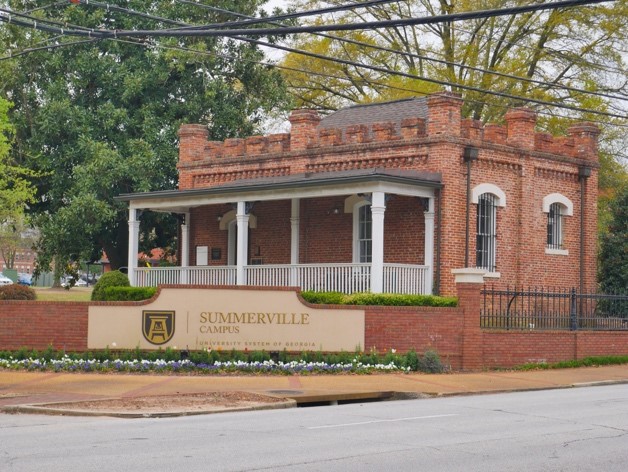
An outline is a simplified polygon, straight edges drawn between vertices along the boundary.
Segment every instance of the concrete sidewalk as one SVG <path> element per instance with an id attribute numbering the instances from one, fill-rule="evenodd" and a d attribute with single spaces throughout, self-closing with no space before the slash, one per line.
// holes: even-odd
<path id="1" fill-rule="evenodd" d="M 394 393 L 410 396 L 428 395 L 433 396 L 564 388 L 607 383 L 628 383 L 628 365 L 557 370 L 519 371 L 442 374 L 375 374 L 371 375 L 245 376 L 144 375 L 136 374 L 60 373 L 9 371 L 0 371 L 0 407 L 15 405 L 61 402 L 72 402 L 113 398 L 129 398 L 162 395 L 179 395 L 193 393 L 220 392 L 247 392 L 293 399 L 298 403 L 315 402 L 331 402 L 384 397 Z"/>

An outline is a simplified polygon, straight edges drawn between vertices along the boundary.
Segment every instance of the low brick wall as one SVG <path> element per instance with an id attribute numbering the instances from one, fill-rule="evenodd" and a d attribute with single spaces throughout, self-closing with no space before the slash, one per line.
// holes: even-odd
<path id="1" fill-rule="evenodd" d="M 0 301 L 0 350 L 15 350 L 25 347 L 32 349 L 42 350 L 50 346 L 56 349 L 63 349 L 71 351 L 83 351 L 87 350 L 88 309 L 89 303 L 81 302 L 7 301 Z"/>
<path id="2" fill-rule="evenodd" d="M 414 350 L 420 353 L 430 350 L 436 351 L 443 361 L 451 365 L 456 369 L 461 367 L 463 327 L 462 323 L 464 312 L 457 308 L 405 307 L 367 307 L 365 315 L 365 350 L 375 349 L 379 351 L 394 349 L 400 352 Z"/>
<path id="3" fill-rule="evenodd" d="M 493 331 L 484 330 L 483 335 L 483 361 L 484 367 L 511 367 L 528 363 L 546 362 L 551 363 L 568 360 L 580 359 L 593 356 L 611 356 L 628 355 L 628 332 L 576 331 Z"/>
<path id="4" fill-rule="evenodd" d="M 483 368 L 510 367 L 530 362 L 554 362 L 594 356 L 628 355 L 628 332 L 550 331 L 499 331 L 479 329 L 479 312 L 480 286 L 475 293 L 469 286 L 466 290 L 460 290 L 461 299 L 459 308 L 397 307 L 366 307 L 365 312 L 365 336 L 364 351 L 375 349 L 380 352 L 394 349 L 401 353 L 413 349 L 419 352 L 435 350 L 444 362 L 456 369 L 470 370 Z M 49 346 L 70 351 L 87 351 L 88 315 L 89 302 L 48 302 L 0 301 L 0 350 L 16 350 L 24 347 L 41 350 Z M 129 302 L 122 305 L 136 305 Z"/>

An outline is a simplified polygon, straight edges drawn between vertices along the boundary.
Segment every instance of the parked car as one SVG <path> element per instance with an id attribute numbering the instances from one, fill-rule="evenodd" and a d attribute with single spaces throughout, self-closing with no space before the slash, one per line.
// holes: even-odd
<path id="1" fill-rule="evenodd" d="M 22 274 L 18 274 L 18 278 L 17 283 L 21 285 L 31 286 L 32 284 L 32 278 L 30 274 L 20 273 Z"/>
<path id="2" fill-rule="evenodd" d="M 0 274 L 0 286 L 10 285 L 14 283 L 11 279 L 2 274 Z"/>
<path id="3" fill-rule="evenodd" d="M 80 278 L 76 281 L 75 286 L 76 287 L 87 287 L 88 285 L 86 281 L 81 278 Z"/>
<path id="4" fill-rule="evenodd" d="M 70 286 L 77 287 L 87 287 L 87 282 L 81 278 L 77 279 L 74 283 L 71 282 L 75 279 L 71 276 L 68 276 L 63 279 L 62 278 L 61 285 L 62 287 L 66 288 Z"/>

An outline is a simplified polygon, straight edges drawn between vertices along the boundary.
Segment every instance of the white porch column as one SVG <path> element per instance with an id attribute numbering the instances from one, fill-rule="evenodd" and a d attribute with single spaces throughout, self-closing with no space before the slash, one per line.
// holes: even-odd
<path id="1" fill-rule="evenodd" d="M 129 237 L 128 252 L 127 273 L 131 286 L 137 286 L 136 275 L 139 242 L 139 235 L 140 223 L 137 217 L 137 210 L 131 208 L 129 211 Z"/>
<path id="2" fill-rule="evenodd" d="M 243 201 L 239 201 L 237 204 L 236 216 L 237 232 L 237 239 L 236 282 L 237 285 L 246 285 L 246 277 L 245 268 L 248 257 L 248 231 L 249 215 L 247 211 L 247 204 Z"/>
<path id="3" fill-rule="evenodd" d="M 188 272 L 187 268 L 189 267 L 189 237 L 190 217 L 190 213 L 184 213 L 184 221 L 181 227 L 181 261 L 180 265 L 182 269 L 181 273 L 180 284 L 188 284 Z"/>
<path id="4" fill-rule="evenodd" d="M 295 266 L 295 265 L 299 264 L 299 245 L 300 223 L 300 199 L 294 197 L 291 201 L 291 216 L 290 220 L 291 224 L 291 265 Z M 290 281 L 291 286 L 298 286 L 297 267 L 291 268 Z"/>
<path id="5" fill-rule="evenodd" d="M 384 252 L 384 224 L 385 202 L 385 192 L 373 192 L 371 204 L 372 222 L 372 251 L 371 274 L 371 291 L 374 293 L 382 293 L 383 289 L 383 274 Z"/>
<path id="6" fill-rule="evenodd" d="M 424 213 L 424 226 L 425 230 L 424 247 L 424 264 L 428 267 L 425 279 L 424 294 L 432 294 L 433 290 L 434 264 L 434 245 L 435 225 L 434 221 L 435 215 L 434 206 L 435 202 L 435 198 L 428 198 L 428 207 Z"/>

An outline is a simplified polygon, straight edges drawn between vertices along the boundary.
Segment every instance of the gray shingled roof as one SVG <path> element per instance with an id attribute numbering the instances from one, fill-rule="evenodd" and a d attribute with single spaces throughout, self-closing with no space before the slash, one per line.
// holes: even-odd
<path id="1" fill-rule="evenodd" d="M 427 100 L 425 96 L 420 98 L 413 98 L 394 101 L 361 105 L 357 105 L 339 110 L 323 118 L 318 127 L 321 128 L 344 128 L 348 126 L 362 124 L 368 125 L 380 122 L 396 122 L 398 127 L 403 119 L 410 118 L 427 118 Z"/>

